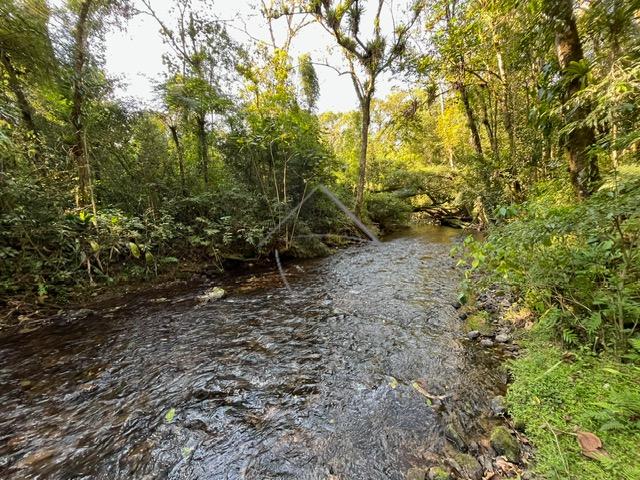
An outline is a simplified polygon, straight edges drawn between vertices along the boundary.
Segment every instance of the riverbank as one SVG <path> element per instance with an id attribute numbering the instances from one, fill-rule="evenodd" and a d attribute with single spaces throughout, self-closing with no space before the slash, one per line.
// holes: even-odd
<path id="1" fill-rule="evenodd" d="M 624 359 L 610 354 L 597 355 L 585 350 L 570 350 L 536 326 L 537 317 L 519 301 L 506 298 L 493 292 L 477 300 L 462 313 L 469 340 L 490 351 L 503 360 L 509 376 L 502 413 L 506 418 L 513 437 L 519 441 L 522 447 L 528 448 L 530 457 L 522 465 L 530 478 L 550 479 L 601 480 L 619 479 L 634 480 L 640 477 L 640 454 L 637 448 L 640 439 L 639 404 L 640 369 L 632 362 L 637 356 L 632 353 Z"/>
<path id="2" fill-rule="evenodd" d="M 489 348 L 503 335 L 510 341 L 515 339 L 522 349 L 506 363 L 511 379 L 506 396 L 506 408 L 513 424 L 525 434 L 536 450 L 531 473 L 545 479 L 602 480 L 618 479 L 632 480 L 640 477 L 640 340 L 637 328 L 640 316 L 640 216 L 640 182 L 636 171 L 629 169 L 607 180 L 596 195 L 577 205 L 568 193 L 554 184 L 542 186 L 527 203 L 515 210 L 491 231 L 484 242 L 468 240 L 465 244 L 467 271 L 464 287 L 469 335 Z"/>

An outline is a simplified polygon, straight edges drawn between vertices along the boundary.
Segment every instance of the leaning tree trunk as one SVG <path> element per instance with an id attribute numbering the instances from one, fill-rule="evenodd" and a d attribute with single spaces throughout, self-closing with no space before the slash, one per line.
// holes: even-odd
<path id="1" fill-rule="evenodd" d="M 579 198 L 585 198 L 592 193 L 599 176 L 597 157 L 589 151 L 596 139 L 594 129 L 584 124 L 585 120 L 590 112 L 590 106 L 582 105 L 567 114 L 567 121 L 576 122 L 578 126 L 566 135 L 566 146 L 569 156 L 569 171 L 572 184 Z M 584 58 L 573 9 L 573 0 L 546 0 L 545 7 L 548 14 L 553 22 L 556 34 L 555 39 L 557 57 L 561 68 L 566 71 L 571 62 L 578 62 Z M 582 89 L 581 78 L 573 78 L 567 83 L 564 98 L 565 102 L 569 101 Z"/>
<path id="2" fill-rule="evenodd" d="M 364 193 L 366 181 L 367 155 L 370 124 L 370 113 L 372 97 L 372 93 L 367 93 L 362 97 L 361 104 L 361 113 L 362 117 L 361 132 L 361 143 L 359 163 L 359 172 L 356 192 L 355 211 L 355 215 L 361 219 L 364 203 Z"/>
<path id="3" fill-rule="evenodd" d="M 462 101 L 467 119 L 467 125 L 470 131 L 476 153 L 480 159 L 483 155 L 483 151 L 481 139 L 473 109 L 470 102 L 468 91 L 463 82 L 456 82 L 456 88 Z"/>
<path id="4" fill-rule="evenodd" d="M 7 52 L 1 49 L 0 54 L 0 60 L 7 74 L 8 85 L 16 98 L 17 104 L 20 110 L 24 125 L 31 134 L 35 142 L 35 149 L 34 160 L 39 164 L 40 150 L 40 136 L 34 121 L 33 109 L 20 83 L 17 72 Z"/>

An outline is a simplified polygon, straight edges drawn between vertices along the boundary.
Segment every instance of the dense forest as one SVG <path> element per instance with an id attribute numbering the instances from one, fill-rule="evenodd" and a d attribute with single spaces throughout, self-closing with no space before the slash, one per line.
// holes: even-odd
<path id="1" fill-rule="evenodd" d="M 85 296 L 97 287 L 176 274 L 203 264 L 220 270 L 230 263 L 268 258 L 276 251 L 292 258 L 324 255 L 362 233 L 327 196 L 309 194 L 324 185 L 367 225 L 382 234 L 419 220 L 484 231 L 483 240 L 468 239 L 457 251 L 466 273 L 460 300 L 472 306 L 481 289 L 508 291 L 516 300 L 512 321 L 535 318 L 529 355 L 513 366 L 512 415 L 527 423 L 527 432 L 539 449 L 538 468 L 543 478 L 638 478 L 640 425 L 639 366 L 640 262 L 640 0 L 425 0 L 396 5 L 386 1 L 263 0 L 258 8 L 267 26 L 286 25 L 286 35 L 261 42 L 240 42 L 230 32 L 228 22 L 193 0 L 173 0 L 172 18 L 162 18 L 153 1 L 105 0 L 0 0 L 0 304 L 5 320 Z M 157 109 L 142 107 L 113 94 L 119 83 L 105 70 L 104 41 L 107 31 L 125 28 L 131 18 L 142 15 L 155 22 L 168 48 L 163 77 L 156 79 Z M 319 68 L 330 68 L 352 80 L 355 109 L 347 113 L 318 112 Z M 321 26 L 334 45 L 331 66 L 310 55 L 293 55 L 297 34 L 311 23 Z M 595 459 L 581 456 L 571 429 L 579 421 L 582 428 L 599 433 L 609 453 Z M 381 82 L 391 74 L 407 86 L 384 97 L 377 94 Z M 592 369 L 592 379 L 580 377 Z"/>

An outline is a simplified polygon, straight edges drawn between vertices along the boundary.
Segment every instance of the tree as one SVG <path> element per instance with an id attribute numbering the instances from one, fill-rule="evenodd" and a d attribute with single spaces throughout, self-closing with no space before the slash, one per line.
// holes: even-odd
<path id="1" fill-rule="evenodd" d="M 51 44 L 47 25 L 50 19 L 50 12 L 44 0 L 35 0 L 27 4 L 11 1 L 4 1 L 0 7 L 0 72 L 6 77 L 8 86 L 18 108 L 22 122 L 32 140 L 33 154 L 30 158 L 40 165 L 43 145 L 42 131 L 37 124 L 35 108 L 29 94 L 30 86 L 36 84 L 42 85 L 47 82 L 51 72 L 55 72 L 57 68 Z"/>
<path id="2" fill-rule="evenodd" d="M 303 2 L 302 11 L 313 16 L 316 20 L 334 39 L 342 51 L 348 66 L 348 74 L 351 78 L 358 100 L 361 117 L 359 167 L 358 181 L 356 188 L 355 211 L 357 216 L 362 217 L 367 171 L 367 155 L 371 117 L 371 106 L 375 93 L 377 82 L 381 74 L 393 67 L 405 51 L 410 30 L 417 20 L 422 9 L 422 2 L 412 2 L 409 15 L 405 23 L 395 25 L 391 37 L 387 38 L 382 29 L 382 15 L 386 0 L 375 1 L 375 12 L 372 24 L 372 36 L 365 38 L 361 29 L 365 14 L 364 1 L 354 0 L 344 0 L 337 2 L 330 0 Z"/>
<path id="3" fill-rule="evenodd" d="M 577 95 L 583 88 L 586 77 L 586 64 L 573 10 L 573 0 L 544 0 L 544 10 L 553 26 L 555 34 L 556 55 L 562 71 L 563 93 L 563 99 L 565 103 Z M 595 144 L 596 136 L 593 127 L 584 123 L 590 111 L 590 106 L 586 104 L 581 104 L 565 113 L 569 122 L 575 122 L 575 126 L 566 134 L 566 146 L 569 157 L 569 171 L 572 184 L 579 198 L 585 198 L 592 193 L 599 178 L 599 172 L 597 156 L 589 150 Z"/>
<path id="4" fill-rule="evenodd" d="M 230 74 L 235 64 L 239 49 L 230 37 L 223 23 L 213 16 L 203 14 L 203 10 L 195 11 L 190 0 L 175 0 L 176 26 L 172 27 L 159 17 L 149 0 L 142 0 L 148 14 L 154 18 L 159 25 L 162 36 L 173 52 L 173 56 L 167 56 L 165 60 L 169 68 L 168 91 L 174 106 L 179 104 L 192 117 L 198 142 L 200 165 L 205 188 L 209 185 L 209 177 L 210 163 L 208 118 L 211 113 L 222 113 L 229 103 L 223 91 L 226 84 L 230 82 Z"/>

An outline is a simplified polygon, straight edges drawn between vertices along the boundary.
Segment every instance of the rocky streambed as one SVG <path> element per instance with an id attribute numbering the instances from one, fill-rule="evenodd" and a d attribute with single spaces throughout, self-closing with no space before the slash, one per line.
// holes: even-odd
<path id="1" fill-rule="evenodd" d="M 0 400 L 5 408 L 0 420 L 0 477 L 10 479 L 122 479 L 386 479 L 505 478 L 518 476 L 528 457 L 526 441 L 508 422 L 501 398 L 508 378 L 500 359 L 516 350 L 511 339 L 469 329 L 455 298 L 460 276 L 448 252 L 460 231 L 438 227 L 424 227 L 380 244 L 346 249 L 329 258 L 286 265 L 287 289 L 277 271 L 240 275 L 222 285 L 182 286 L 173 291 L 128 297 L 108 307 L 82 313 L 85 318 L 4 336 L 0 341 Z M 213 287 L 222 287 L 227 295 L 203 301 Z"/>

